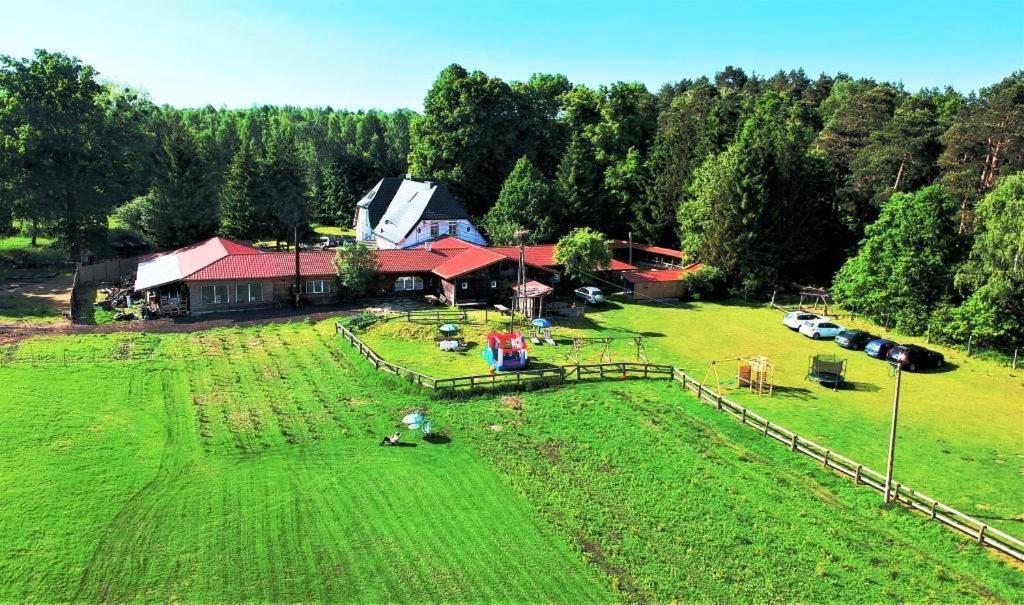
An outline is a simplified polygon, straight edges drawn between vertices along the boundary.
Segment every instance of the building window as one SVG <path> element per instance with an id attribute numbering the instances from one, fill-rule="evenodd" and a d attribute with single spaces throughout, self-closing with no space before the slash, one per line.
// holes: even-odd
<path id="1" fill-rule="evenodd" d="M 490 288 L 494 289 L 497 288 L 497 281 L 491 281 L 490 284 Z"/>
<path id="2" fill-rule="evenodd" d="M 461 289 L 466 290 L 467 290 L 469 286 L 469 282 L 468 281 L 465 281 L 461 282 Z"/>
<path id="3" fill-rule="evenodd" d="M 308 280 L 306 283 L 306 293 L 311 294 L 323 294 L 330 291 L 326 280 Z"/>
<path id="4" fill-rule="evenodd" d="M 217 284 L 208 284 L 201 287 L 202 300 L 204 305 L 225 304 L 228 302 L 228 289 L 227 285 Z"/>
<path id="5" fill-rule="evenodd" d="M 458 224 L 454 221 L 448 221 L 448 229 L 447 233 L 451 236 L 456 236 L 457 232 L 457 228 Z"/>
<path id="6" fill-rule="evenodd" d="M 394 291 L 398 292 L 405 291 L 416 291 L 424 289 L 424 283 L 422 277 L 410 276 L 403 276 L 395 280 L 394 287 Z"/>
<path id="7" fill-rule="evenodd" d="M 437 221 L 430 221 L 430 237 L 437 237 L 439 234 L 439 225 Z"/>
<path id="8" fill-rule="evenodd" d="M 236 301 L 240 303 L 258 303 L 263 301 L 262 290 L 262 284 L 258 282 L 252 282 L 254 283 L 238 284 L 235 286 L 236 290 Z"/>

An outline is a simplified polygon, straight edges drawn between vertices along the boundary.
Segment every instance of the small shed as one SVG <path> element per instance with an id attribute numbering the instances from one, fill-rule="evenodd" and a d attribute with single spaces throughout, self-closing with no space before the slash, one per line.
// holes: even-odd
<path id="1" fill-rule="evenodd" d="M 531 318 L 543 316 L 543 301 L 544 297 L 553 292 L 553 288 L 537 281 L 530 280 L 522 285 L 518 285 L 513 288 L 514 295 L 516 303 L 516 310 Z"/>

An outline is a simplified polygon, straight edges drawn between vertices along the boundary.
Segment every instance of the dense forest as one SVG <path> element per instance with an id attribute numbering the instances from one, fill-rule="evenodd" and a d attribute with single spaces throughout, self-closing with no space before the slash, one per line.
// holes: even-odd
<path id="1" fill-rule="evenodd" d="M 443 69 L 426 95 L 422 115 L 406 109 L 390 112 L 264 106 L 238 110 L 157 106 L 138 92 L 106 82 L 92 68 L 67 55 L 39 51 L 30 59 L 0 57 L 0 230 L 50 234 L 74 258 L 106 231 L 110 215 L 165 249 L 217 234 L 252 240 L 283 240 L 312 223 L 348 225 L 357 199 L 382 176 L 410 175 L 444 182 L 497 243 L 506 243 L 517 228 L 528 228 L 534 240 L 553 241 L 575 227 L 589 227 L 606 235 L 676 246 L 713 268 L 727 290 L 750 297 L 783 282 L 831 284 L 840 303 L 911 334 L 927 331 L 952 343 L 972 338 L 998 347 L 1024 339 L 1024 71 L 967 95 L 949 88 L 908 91 L 901 85 L 838 74 L 810 78 L 800 69 L 761 77 L 730 65 L 714 76 L 670 82 L 653 93 L 642 84 L 619 82 L 595 88 L 572 83 L 563 75 L 536 74 L 524 82 L 509 82 L 455 65 Z"/>

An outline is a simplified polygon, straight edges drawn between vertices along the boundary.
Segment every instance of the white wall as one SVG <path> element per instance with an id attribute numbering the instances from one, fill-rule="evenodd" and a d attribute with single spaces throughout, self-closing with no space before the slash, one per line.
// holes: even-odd
<path id="1" fill-rule="evenodd" d="M 438 236 L 431 236 L 430 221 L 421 221 L 397 247 L 408 248 L 416 246 L 429 239 L 449 234 L 449 223 L 453 221 L 443 220 L 438 220 Z M 487 245 L 487 241 L 476 227 L 467 219 L 455 221 L 456 229 L 455 237 L 479 245 Z M 390 248 L 395 246 L 386 242 L 379 242 L 379 247 L 384 247 L 380 244 L 387 244 Z"/>

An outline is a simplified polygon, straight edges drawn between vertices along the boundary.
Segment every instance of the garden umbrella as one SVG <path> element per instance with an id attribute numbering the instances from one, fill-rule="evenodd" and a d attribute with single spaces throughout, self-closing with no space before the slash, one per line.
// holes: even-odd
<path id="1" fill-rule="evenodd" d="M 424 417 L 421 413 L 417 412 L 408 414 L 402 418 L 402 423 L 406 425 L 418 425 L 424 421 Z"/>
<path id="2" fill-rule="evenodd" d="M 538 328 L 551 328 L 551 322 L 544 318 L 537 318 L 532 321 L 532 325 Z"/>
<path id="3" fill-rule="evenodd" d="M 452 334 L 458 331 L 458 325 L 451 323 L 447 323 L 440 326 L 440 332 L 447 334 Z"/>

